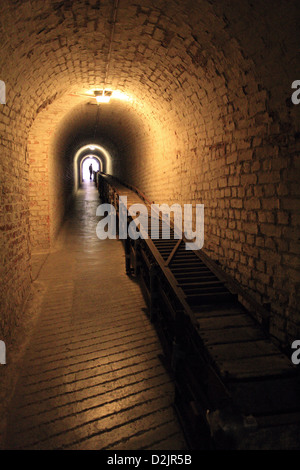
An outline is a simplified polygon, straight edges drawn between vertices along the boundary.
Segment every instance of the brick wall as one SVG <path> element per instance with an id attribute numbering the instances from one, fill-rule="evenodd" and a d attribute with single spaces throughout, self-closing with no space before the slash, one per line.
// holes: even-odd
<path id="1" fill-rule="evenodd" d="M 8 90 L 7 105 L 0 109 L 1 155 L 1 255 L 3 276 L 1 326 L 8 332 L 18 320 L 30 279 L 30 250 L 48 249 L 60 227 L 72 185 L 72 152 L 77 145 L 92 137 L 110 148 L 113 156 L 112 173 L 137 186 L 156 202 L 205 203 L 205 250 L 262 302 L 270 302 L 272 313 L 271 331 L 283 341 L 299 335 L 299 243 L 298 179 L 299 171 L 299 109 L 291 104 L 291 83 L 300 76 L 297 54 L 297 2 L 274 0 L 270 9 L 266 1 L 196 2 L 174 0 L 170 2 L 144 0 L 139 4 L 126 0 L 120 2 L 106 86 L 128 94 L 130 101 L 113 101 L 107 106 L 102 105 L 96 126 L 95 106 L 87 104 L 87 99 L 72 95 L 103 87 L 111 28 L 112 1 L 86 2 L 25 1 L 17 4 L 7 3 L 0 5 L 1 46 L 0 69 Z"/>
<path id="2" fill-rule="evenodd" d="M 1 146 L 0 171 L 0 297 L 0 335 L 3 340 L 9 340 L 13 330 L 18 322 L 23 310 L 23 304 L 28 295 L 31 281 L 29 235 L 28 176 L 28 165 L 26 147 L 26 142 L 17 126 L 11 125 L 7 129 L 8 116 L 15 114 L 8 104 L 2 111 L 0 118 Z M 8 92 L 8 102 L 11 97 Z"/>

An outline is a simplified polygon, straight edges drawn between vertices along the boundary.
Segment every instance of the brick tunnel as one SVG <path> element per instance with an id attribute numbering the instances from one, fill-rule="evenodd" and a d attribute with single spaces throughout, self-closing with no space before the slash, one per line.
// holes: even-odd
<path id="1" fill-rule="evenodd" d="M 176 380 L 164 362 L 161 341 L 147 315 L 147 306 L 136 278 L 125 274 L 125 252 L 119 240 L 98 240 L 96 233 L 99 192 L 94 182 L 82 181 L 82 162 L 89 155 L 98 160 L 106 184 L 124 191 L 138 187 L 139 194 L 158 204 L 205 204 L 204 245 L 201 251 L 246 298 L 255 306 L 257 321 L 261 320 L 259 312 L 267 312 L 268 321 L 262 325 L 267 340 L 278 349 L 278 356 L 291 367 L 292 343 L 300 339 L 299 294 L 299 109 L 292 84 L 299 79 L 299 6 L 296 0 L 255 1 L 207 1 L 119 0 L 57 1 L 26 0 L 0 3 L 1 79 L 5 84 L 5 103 L 0 104 L 1 158 L 1 271 L 0 338 L 6 345 L 6 364 L 1 366 L 1 444 L 2 448 L 183 449 L 203 445 L 190 443 L 187 428 L 180 421 L 198 423 L 186 410 L 180 420 L 173 406 Z M 292 439 L 297 423 L 288 420 L 278 426 L 282 437 L 288 423 L 292 426 L 280 443 L 283 448 L 300 448 Z M 266 448 L 273 446 L 263 429 L 247 447 Z M 300 416 L 292 395 L 280 415 Z M 95 98 L 100 89 L 112 92 L 109 103 L 98 102 Z M 272 434 L 278 442 L 277 428 L 272 420 Z M 214 445 L 204 436 L 203 447 Z M 298 368 L 291 373 L 299 376 Z"/>

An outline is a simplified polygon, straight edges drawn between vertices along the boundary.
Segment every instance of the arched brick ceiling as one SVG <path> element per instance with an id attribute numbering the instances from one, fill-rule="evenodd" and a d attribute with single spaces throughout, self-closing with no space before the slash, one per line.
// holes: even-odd
<path id="1" fill-rule="evenodd" d="M 213 5 L 205 0 L 197 1 L 144 1 L 140 4 L 127 0 L 120 0 L 119 5 L 108 75 L 107 86 L 127 93 L 148 106 L 148 112 L 156 112 L 156 117 L 169 114 L 169 121 L 178 124 L 185 118 L 185 125 L 196 119 L 209 125 L 212 113 L 223 130 L 227 123 L 222 121 L 224 100 L 231 102 L 235 97 L 244 94 L 251 75 L 258 77 L 261 87 L 273 80 L 278 83 L 278 74 L 271 74 L 277 67 L 287 69 L 279 56 L 278 47 L 273 47 L 271 57 L 267 56 L 265 45 L 269 42 L 267 50 L 271 51 L 274 21 L 279 27 L 285 16 L 285 8 L 295 8 L 296 19 L 296 3 L 291 1 L 279 11 L 273 1 L 271 13 L 264 2 L 238 2 L 238 13 L 235 2 L 217 2 Z M 83 92 L 103 85 L 110 39 L 113 1 L 67 2 L 48 1 L 42 2 L 37 1 L 7 2 L 1 4 L 2 53 L 0 58 L 2 78 L 7 82 L 8 96 L 8 106 L 17 113 L 15 123 L 24 117 L 30 123 L 36 114 L 60 96 L 74 91 Z M 278 28 L 279 46 L 291 49 L 294 45 L 286 42 L 282 28 Z M 296 21 L 290 24 L 288 28 L 296 28 Z M 77 101 L 69 97 L 71 106 Z M 287 83 L 289 87 L 291 77 L 287 77 Z M 249 33 L 249 29 L 253 31 L 254 37 Z M 256 67 L 255 59 L 261 68 Z M 241 118 L 237 112 L 236 120 Z"/>
<path id="2" fill-rule="evenodd" d="M 297 140 L 299 136 L 299 108 L 291 105 L 291 83 L 300 76 L 298 38 L 299 6 L 297 1 L 233 0 L 144 0 L 140 2 L 120 0 L 111 50 L 106 87 L 126 93 L 133 100 L 129 102 L 112 102 L 107 108 L 101 107 L 102 120 L 97 135 L 99 142 L 112 147 L 115 158 L 113 173 L 138 187 L 152 200 L 167 202 L 204 202 L 206 209 L 208 251 L 240 281 L 254 291 L 262 300 L 288 306 L 286 323 L 293 329 L 296 320 L 293 316 L 297 308 L 296 287 L 289 281 L 296 278 L 293 259 L 299 221 L 296 214 L 297 174 Z M 70 167 L 66 171 L 64 157 L 82 134 L 83 142 L 93 131 L 94 111 L 84 103 L 89 100 L 71 95 L 86 92 L 104 86 L 112 26 L 113 0 L 67 1 L 14 0 L 0 3 L 0 79 L 6 81 L 7 103 L 0 116 L 1 154 L 0 166 L 1 206 L 13 211 L 3 215 L 5 231 L 0 237 L 5 297 L 5 318 L 22 304 L 29 286 L 28 266 L 32 242 L 28 236 L 28 226 L 37 227 L 35 238 L 37 245 L 45 233 L 44 248 L 53 239 L 63 217 L 65 200 L 68 196 L 64 179 L 72 177 Z"/>

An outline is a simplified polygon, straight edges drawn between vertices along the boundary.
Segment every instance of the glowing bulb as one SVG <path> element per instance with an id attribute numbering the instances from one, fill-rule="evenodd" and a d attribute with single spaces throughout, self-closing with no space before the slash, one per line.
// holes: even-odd
<path id="1" fill-rule="evenodd" d="M 101 95 L 97 95 L 99 96 L 96 96 L 96 99 L 97 103 L 109 103 L 110 101 L 110 96 Z"/>
<path id="2" fill-rule="evenodd" d="M 89 149 L 93 151 L 94 149 L 95 151 L 95 147 L 93 146 L 89 146 Z"/>

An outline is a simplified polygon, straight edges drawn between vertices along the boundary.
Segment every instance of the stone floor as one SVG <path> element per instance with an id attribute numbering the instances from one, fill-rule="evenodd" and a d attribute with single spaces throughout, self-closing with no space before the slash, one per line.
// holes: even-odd
<path id="1" fill-rule="evenodd" d="M 100 241 L 96 235 L 96 226 L 99 219 L 95 215 L 99 201 L 98 194 L 93 184 L 88 182 L 78 193 L 74 210 L 64 226 L 54 248 L 48 255 L 43 254 L 34 256 L 34 278 L 45 287 L 40 314 L 25 357 L 21 375 L 9 414 L 6 449 L 128 449 L 181 450 L 187 448 L 172 405 L 175 387 L 159 359 L 161 347 L 154 329 L 145 313 L 145 304 L 138 285 L 125 275 L 125 259 L 121 242 L 114 240 Z"/>

